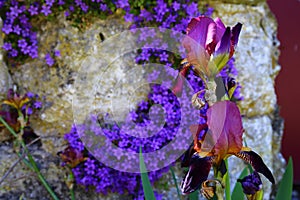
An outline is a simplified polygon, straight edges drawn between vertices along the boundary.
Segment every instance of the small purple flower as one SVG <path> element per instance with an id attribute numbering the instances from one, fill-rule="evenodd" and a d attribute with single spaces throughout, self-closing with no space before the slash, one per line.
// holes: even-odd
<path id="1" fill-rule="evenodd" d="M 74 6 L 71 5 L 69 8 L 69 9 L 72 13 L 74 10 Z"/>
<path id="2" fill-rule="evenodd" d="M 18 56 L 18 51 L 15 49 L 11 49 L 9 52 L 9 56 L 14 57 Z"/>
<path id="3" fill-rule="evenodd" d="M 180 9 L 180 3 L 179 3 L 175 1 L 176 2 L 173 2 L 172 6 L 175 12 L 176 11 Z"/>
<path id="4" fill-rule="evenodd" d="M 7 51 L 11 50 L 12 48 L 12 47 L 11 43 L 7 42 L 5 42 L 2 47 L 4 49 Z"/>
<path id="5" fill-rule="evenodd" d="M 29 91 L 29 92 L 26 93 L 26 95 L 28 98 L 32 98 L 36 95 L 34 93 Z"/>
<path id="6" fill-rule="evenodd" d="M 29 9 L 28 10 L 31 16 L 39 14 L 38 13 L 38 7 L 37 7 L 34 5 L 30 5 Z"/>
<path id="7" fill-rule="evenodd" d="M 168 61 L 168 54 L 164 51 L 163 53 L 159 55 L 160 59 L 160 61 Z"/>
<path id="8" fill-rule="evenodd" d="M 41 13 L 42 13 L 46 16 L 47 16 L 52 12 L 49 6 L 43 5 L 42 8 Z"/>
<path id="9" fill-rule="evenodd" d="M 45 57 L 46 62 L 48 66 L 52 66 L 54 64 L 54 60 L 48 52 Z"/>
<path id="10" fill-rule="evenodd" d="M 81 7 L 82 10 L 86 13 L 88 10 L 89 6 L 84 3 L 82 3 L 80 7 Z"/>
<path id="11" fill-rule="evenodd" d="M 15 6 L 11 6 L 10 8 L 11 14 L 12 16 L 16 17 L 20 14 L 18 13 L 22 13 L 21 12 L 16 4 Z"/>
<path id="12" fill-rule="evenodd" d="M 59 50 L 55 50 L 54 53 L 54 54 L 56 57 L 60 57 L 61 55 Z"/>
<path id="13" fill-rule="evenodd" d="M 56 4 L 60 5 L 64 5 L 65 3 L 65 1 L 63 0 L 58 0 L 58 3 Z"/>
<path id="14" fill-rule="evenodd" d="M 104 11 L 108 10 L 108 8 L 106 4 L 102 4 L 101 2 L 100 6 L 100 10 Z"/>
<path id="15" fill-rule="evenodd" d="M 67 18 L 68 17 L 70 16 L 70 13 L 67 9 L 64 14 Z"/>
<path id="16" fill-rule="evenodd" d="M 38 101 L 35 101 L 33 105 L 34 107 L 34 108 L 38 109 L 42 108 L 42 102 Z"/>
<path id="17" fill-rule="evenodd" d="M 3 28 L 2 26 L 2 30 L 6 35 L 7 33 L 7 35 L 13 31 L 12 26 L 12 24 L 10 24 L 4 23 Z"/>
<path id="18" fill-rule="evenodd" d="M 19 46 L 22 50 L 23 49 L 27 47 L 27 43 L 25 39 L 21 39 L 19 40 L 18 41 L 18 48 Z"/>
<path id="19" fill-rule="evenodd" d="M 20 35 L 21 31 L 21 29 L 19 25 L 18 24 L 14 26 L 13 28 L 14 30 L 12 31 L 18 35 Z"/>
<path id="20" fill-rule="evenodd" d="M 124 17 L 124 20 L 127 22 L 132 22 L 134 17 L 134 15 L 129 13 L 126 13 Z"/>
<path id="21" fill-rule="evenodd" d="M 51 7 L 53 4 L 55 0 L 46 0 L 45 2 L 47 6 Z"/>
<path id="22" fill-rule="evenodd" d="M 243 192 L 248 195 L 252 195 L 256 193 L 258 191 L 262 189 L 262 182 L 259 175 L 255 170 L 253 173 L 247 176 L 242 179 L 240 179 L 236 180 L 242 184 Z"/>

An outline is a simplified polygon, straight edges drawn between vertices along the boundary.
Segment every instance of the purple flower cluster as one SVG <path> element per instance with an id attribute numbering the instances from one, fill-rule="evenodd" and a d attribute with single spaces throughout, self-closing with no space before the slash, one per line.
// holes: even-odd
<path id="1" fill-rule="evenodd" d="M 16 57 L 21 54 L 29 56 L 33 58 L 38 58 L 38 51 L 37 38 L 36 33 L 32 31 L 32 27 L 28 15 L 27 7 L 15 0 L 7 2 L 3 0 L 0 4 L 0 11 L 4 14 L 0 16 L 4 19 L 2 30 L 8 37 L 5 38 L 5 42 L 2 48 L 5 49 L 10 57 Z M 3 9 L 7 12 L 2 12 Z"/>
<path id="2" fill-rule="evenodd" d="M 36 111 L 41 109 L 43 105 L 42 101 L 41 100 L 41 99 L 38 94 L 35 94 L 31 92 L 27 92 L 25 96 L 30 99 L 30 101 L 22 107 L 22 112 L 27 115 L 31 115 Z"/>

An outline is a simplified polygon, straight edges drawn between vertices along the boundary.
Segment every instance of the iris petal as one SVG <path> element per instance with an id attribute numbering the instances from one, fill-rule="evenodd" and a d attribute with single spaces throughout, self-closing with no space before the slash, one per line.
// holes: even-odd
<path id="1" fill-rule="evenodd" d="M 196 152 L 191 159 L 190 167 L 181 184 L 181 190 L 183 194 L 188 194 L 196 190 L 201 186 L 202 182 L 206 180 L 208 176 L 210 169 L 212 165 L 213 157 L 200 157 Z"/>
<path id="2" fill-rule="evenodd" d="M 219 159 L 218 159 L 217 163 L 227 156 L 229 154 L 234 154 L 240 152 L 242 147 L 242 137 L 243 131 L 242 122 L 239 110 L 235 103 L 228 101 L 222 101 L 216 103 L 208 109 L 207 114 L 207 124 L 209 129 L 208 133 L 212 138 L 215 143 L 212 150 L 214 153 L 214 155 L 218 155 Z M 202 146 L 205 146 L 206 140 L 209 135 L 206 135 Z M 208 146 L 213 145 L 209 137 Z"/>
<path id="3" fill-rule="evenodd" d="M 271 172 L 267 166 L 265 164 L 260 156 L 256 153 L 252 151 L 240 151 L 239 153 L 235 154 L 238 157 L 242 159 L 252 165 L 254 169 L 258 172 L 263 174 L 270 182 L 274 184 L 275 182 L 274 178 Z"/>
<path id="4" fill-rule="evenodd" d="M 232 29 L 231 34 L 232 32 L 231 37 L 231 42 L 230 53 L 229 57 L 231 58 L 233 56 L 235 49 L 236 44 L 237 46 L 239 36 L 242 26 L 242 24 L 241 23 L 237 23 Z"/>

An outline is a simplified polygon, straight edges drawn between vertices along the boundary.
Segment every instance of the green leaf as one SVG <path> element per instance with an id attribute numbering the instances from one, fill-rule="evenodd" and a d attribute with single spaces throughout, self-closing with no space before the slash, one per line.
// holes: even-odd
<path id="1" fill-rule="evenodd" d="M 290 156 L 285 172 L 281 181 L 279 185 L 278 191 L 276 196 L 275 200 L 281 200 L 283 199 L 288 200 L 292 198 L 293 179 L 293 162 L 291 157 Z"/>
<path id="2" fill-rule="evenodd" d="M 140 171 L 141 175 L 142 183 L 144 194 L 146 200 L 155 200 L 155 198 L 153 190 L 150 182 L 149 179 L 146 167 L 145 165 L 143 156 L 142 151 L 142 147 L 140 147 L 139 157 L 140 165 Z"/>
<path id="3" fill-rule="evenodd" d="M 232 199 L 244 199 L 244 195 L 243 190 L 241 184 L 237 182 L 235 185 L 235 186 L 232 192 Z M 249 174 L 248 171 L 248 167 L 245 167 L 243 171 L 241 173 L 238 179 L 242 179 L 243 178 Z"/>
<path id="4" fill-rule="evenodd" d="M 194 192 L 189 194 L 189 200 L 198 200 L 198 192 L 200 191 L 197 190 L 195 191 Z"/>
<path id="5" fill-rule="evenodd" d="M 178 196 L 178 199 L 181 199 L 181 194 L 178 186 L 176 177 L 172 166 L 171 165 L 170 170 L 174 181 L 174 185 L 175 184 Z"/>

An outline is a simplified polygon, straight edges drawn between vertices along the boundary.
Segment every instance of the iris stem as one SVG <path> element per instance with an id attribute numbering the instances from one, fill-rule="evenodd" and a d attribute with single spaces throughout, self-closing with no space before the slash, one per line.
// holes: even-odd
<path id="1" fill-rule="evenodd" d="M 228 168 L 228 159 L 225 159 L 225 163 L 227 171 L 225 177 L 225 194 L 226 200 L 231 200 L 230 185 L 230 178 Z"/>

